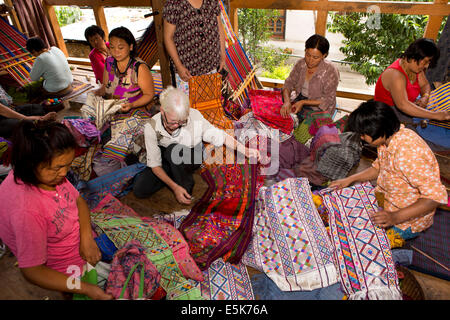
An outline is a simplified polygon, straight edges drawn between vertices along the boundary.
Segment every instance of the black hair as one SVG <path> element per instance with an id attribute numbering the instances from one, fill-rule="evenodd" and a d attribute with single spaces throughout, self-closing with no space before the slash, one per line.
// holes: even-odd
<path id="1" fill-rule="evenodd" d="M 305 50 L 308 49 L 318 49 L 323 55 L 327 55 L 328 54 L 330 45 L 328 40 L 324 37 L 318 34 L 314 34 L 313 36 L 309 37 L 305 43 Z"/>
<path id="2" fill-rule="evenodd" d="M 346 131 L 349 131 L 364 135 L 370 136 L 374 140 L 383 137 L 387 139 L 390 137 L 400 129 L 400 122 L 392 107 L 383 102 L 372 100 L 362 103 L 349 115 Z"/>
<path id="3" fill-rule="evenodd" d="M 96 25 L 92 25 L 85 29 L 84 35 L 86 39 L 86 40 L 91 47 L 92 49 L 92 47 L 89 42 L 89 38 L 90 38 L 98 34 L 99 35 L 103 38 L 101 39 L 105 39 L 105 34 L 104 30 L 100 27 Z"/>
<path id="4" fill-rule="evenodd" d="M 114 29 L 109 33 L 109 39 L 113 38 L 111 37 L 116 37 L 124 40 L 129 46 L 133 45 L 133 49 L 129 52 L 131 57 L 135 57 L 137 48 L 136 40 L 134 36 L 131 32 L 130 30 L 125 27 L 119 27 Z"/>
<path id="5" fill-rule="evenodd" d="M 408 61 L 412 59 L 418 62 L 428 57 L 431 57 L 430 66 L 432 69 L 436 64 L 440 55 L 440 50 L 432 39 L 420 38 L 411 43 L 406 50 L 402 53 L 400 57 L 408 60 Z"/>
<path id="6" fill-rule="evenodd" d="M 40 37 L 31 37 L 33 38 L 29 38 L 26 42 L 26 48 L 29 52 L 33 52 L 34 51 L 38 52 L 48 47 Z"/>
<path id="7" fill-rule="evenodd" d="M 77 145 L 74 137 L 65 125 L 54 121 L 35 121 L 23 120 L 18 124 L 13 133 L 11 141 L 13 145 L 12 149 L 11 162 L 14 174 L 14 178 L 17 184 L 19 179 L 25 184 L 37 186 L 40 182 L 36 175 L 36 170 L 40 164 L 46 164 L 50 165 L 53 158 L 69 150 L 74 150 Z"/>

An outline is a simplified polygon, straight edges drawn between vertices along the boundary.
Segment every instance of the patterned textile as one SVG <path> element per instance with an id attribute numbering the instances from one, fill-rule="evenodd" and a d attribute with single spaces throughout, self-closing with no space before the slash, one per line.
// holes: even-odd
<path id="1" fill-rule="evenodd" d="M 136 175 L 146 168 L 145 164 L 137 163 L 123 168 L 108 174 L 101 176 L 89 181 L 84 185 L 80 187 L 79 191 L 88 204 L 90 208 L 96 207 L 100 201 L 102 199 L 110 192 L 113 196 L 120 197 L 125 195 L 132 189 L 132 181 Z"/>
<path id="2" fill-rule="evenodd" d="M 329 219 L 332 240 L 335 250 L 336 264 L 339 269 L 339 277 L 343 288 L 351 300 L 379 300 L 383 299 L 394 300 L 401 300 L 402 296 L 398 284 L 398 279 L 390 247 L 390 243 L 384 230 L 374 225 L 370 218 L 370 214 L 379 210 L 377 205 L 373 186 L 369 183 L 365 183 L 335 191 L 327 192 L 326 188 L 322 191 L 324 203 L 330 214 Z"/>
<path id="3" fill-rule="evenodd" d="M 218 257 L 223 257 L 226 262 L 237 263 L 245 251 L 250 240 L 254 214 L 254 201 L 258 185 L 262 185 L 262 181 L 258 181 L 257 164 L 241 164 L 211 166 L 201 172 L 201 176 L 209 186 L 201 200 L 197 202 L 179 228 L 189 244 L 191 253 L 201 270 L 206 270 Z"/>
<path id="4" fill-rule="evenodd" d="M 333 144 L 327 147 L 318 161 L 316 170 L 329 179 L 334 180 L 345 178 L 353 167 L 359 163 L 362 150 L 361 140 L 359 135 L 351 132 L 346 132 L 339 135 L 340 144 Z"/>
<path id="5" fill-rule="evenodd" d="M 217 128 L 224 129 L 233 129 L 233 122 L 227 118 L 224 112 L 221 101 L 221 89 L 222 81 L 220 73 L 214 73 L 212 74 L 206 74 L 199 76 L 194 76 L 189 79 L 189 93 L 190 107 L 199 110 L 206 119 Z"/>
<path id="6" fill-rule="evenodd" d="M 312 140 L 310 148 L 311 158 L 313 161 L 318 162 L 326 151 L 328 147 L 335 145 L 342 144 L 339 136 L 338 131 L 334 126 L 332 127 L 324 126 L 319 129 L 317 133 Z"/>
<path id="7" fill-rule="evenodd" d="M 242 261 L 265 272 L 277 285 L 282 291 L 294 291 L 298 290 L 307 291 L 328 286 L 338 282 L 337 273 L 334 263 L 332 246 L 325 228 L 312 200 L 310 187 L 306 178 L 290 178 L 268 188 L 264 187 L 260 189 L 257 201 L 257 208 L 253 232 L 252 245 L 246 253 L 247 257 Z"/>
<path id="8" fill-rule="evenodd" d="M 434 216 L 434 223 L 430 228 L 424 231 L 415 239 L 406 242 L 406 246 L 409 247 L 413 246 L 434 259 L 438 261 L 443 265 L 447 267 L 447 270 L 427 257 L 416 251 L 414 251 L 411 269 L 450 281 L 450 271 L 447 271 L 450 267 L 450 257 L 448 248 L 450 241 L 450 221 L 449 213 L 441 209 L 438 208 Z"/>
<path id="9" fill-rule="evenodd" d="M 433 111 L 450 111 L 450 82 L 447 83 L 432 91 L 430 94 L 428 102 L 427 109 Z M 429 123 L 438 126 L 450 129 L 450 121 L 440 121 L 430 120 Z"/>
<path id="10" fill-rule="evenodd" d="M 285 118 L 281 116 L 280 111 L 283 104 L 281 94 L 280 92 L 265 90 L 250 90 L 249 95 L 251 103 L 251 107 L 255 118 L 261 121 L 267 125 L 271 127 L 279 130 L 286 134 L 291 134 L 294 128 L 294 124 L 292 118 L 290 117 Z"/>
<path id="11" fill-rule="evenodd" d="M 121 104 L 125 102 L 125 100 L 121 100 L 113 99 L 106 100 L 101 97 L 97 96 L 91 91 L 87 96 L 85 104 L 81 107 L 81 112 L 84 118 L 88 118 L 91 117 L 95 119 L 95 124 L 98 130 L 102 130 L 103 126 L 112 119 L 113 115 L 121 109 Z"/>
<path id="12" fill-rule="evenodd" d="M 254 300 L 253 291 L 248 273 L 246 267 L 242 263 L 232 264 L 224 262 L 222 258 L 219 258 L 212 263 L 208 269 L 203 271 L 203 281 L 196 281 L 190 280 L 192 285 L 200 289 L 203 297 L 208 300 Z M 168 214 L 163 214 L 155 216 L 154 217 L 172 224 L 176 228 L 178 228 L 189 213 L 186 209 L 181 211 Z"/>
<path id="13" fill-rule="evenodd" d="M 171 300 L 198 299 L 202 299 L 200 292 L 197 288 L 193 287 L 184 276 L 175 258 L 171 247 L 149 222 L 138 217 L 114 216 L 99 212 L 101 213 L 91 213 L 91 221 L 95 224 L 97 229 L 106 234 L 119 250 L 125 246 L 130 240 L 137 240 L 145 249 L 145 254 L 150 261 L 156 268 L 161 276 L 160 283 L 161 287 L 167 292 L 167 299 Z M 182 237 L 177 241 L 182 242 Z"/>
<path id="14" fill-rule="evenodd" d="M 73 159 L 71 166 L 71 170 L 77 175 L 79 179 L 86 181 L 90 180 L 92 172 L 92 164 L 94 156 L 100 148 L 100 144 L 96 144 L 89 147 L 88 151 L 85 153 Z"/>
<path id="15" fill-rule="evenodd" d="M 91 210 L 91 212 L 98 213 L 102 213 L 106 214 L 122 216 L 139 217 L 139 215 L 130 207 L 125 205 L 112 195 L 113 194 L 108 193 L 98 204 L 96 207 Z"/>
<path id="16" fill-rule="evenodd" d="M 116 114 L 111 122 L 111 139 L 104 145 L 103 152 L 103 156 L 107 158 L 115 159 L 120 161 L 124 160 L 126 156 L 134 150 L 134 142 L 144 131 L 144 125 L 151 117 L 150 113 L 145 110 L 145 108 L 138 108 L 132 109 L 126 114 Z"/>
<path id="17" fill-rule="evenodd" d="M 150 299 L 158 289 L 161 276 L 156 268 L 149 260 L 146 255 L 145 249 L 137 240 L 132 240 L 125 244 L 123 248 L 117 251 L 111 264 L 111 269 L 108 278 L 105 292 L 111 294 L 116 300 L 120 297 L 127 300 L 132 299 L 134 300 L 139 298 L 139 289 L 141 282 L 140 276 L 141 268 L 144 268 L 144 290 L 142 299 Z M 141 263 L 141 267 L 138 267 L 132 275 L 122 297 L 121 293 L 127 278 L 131 270 L 137 263 Z"/>

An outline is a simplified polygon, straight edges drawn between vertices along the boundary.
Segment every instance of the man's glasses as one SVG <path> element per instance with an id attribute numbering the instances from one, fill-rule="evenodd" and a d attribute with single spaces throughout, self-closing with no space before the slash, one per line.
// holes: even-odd
<path id="1" fill-rule="evenodd" d="M 181 126 L 181 127 L 186 125 L 188 121 L 187 119 L 183 121 L 168 122 L 168 121 L 164 113 L 162 113 L 163 118 L 165 123 L 167 124 L 165 125 L 172 126 L 177 125 Z"/>

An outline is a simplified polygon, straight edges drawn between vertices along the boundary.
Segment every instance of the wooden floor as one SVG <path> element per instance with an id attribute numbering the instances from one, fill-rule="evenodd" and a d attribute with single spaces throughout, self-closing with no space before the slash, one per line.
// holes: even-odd
<path id="1" fill-rule="evenodd" d="M 24 279 L 16 263 L 16 258 L 8 251 L 0 260 L 0 300 L 63 300 L 62 295 L 59 293 L 43 289 L 29 283 Z M 120 199 L 123 203 L 129 206 L 142 216 L 150 216 L 156 212 L 162 212 L 169 213 L 185 209 L 189 210 L 193 205 L 186 206 L 178 203 L 170 190 L 164 188 L 146 200 L 138 199 L 131 193 L 125 196 Z M 450 300 L 450 282 L 424 274 L 418 272 L 412 271 L 422 288 L 424 292 L 426 300 Z M 196 200 L 200 199 L 208 187 L 198 173 L 194 175 L 196 184 L 193 193 Z M 81 104 L 79 103 L 71 103 L 66 109 L 58 113 L 58 119 L 62 119 L 64 116 L 78 114 Z M 370 165 L 369 161 L 362 159 L 359 166 L 353 170 L 359 171 Z M 445 170 L 450 170 L 450 158 L 444 158 L 439 161 L 445 166 Z M 248 268 L 249 274 L 257 273 L 258 271 Z"/>

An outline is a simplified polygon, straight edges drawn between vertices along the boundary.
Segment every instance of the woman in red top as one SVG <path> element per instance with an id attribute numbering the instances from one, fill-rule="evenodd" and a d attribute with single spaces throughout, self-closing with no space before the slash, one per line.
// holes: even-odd
<path id="1" fill-rule="evenodd" d="M 100 27 L 96 25 L 92 25 L 85 30 L 85 37 L 90 46 L 92 50 L 89 54 L 89 58 L 91 62 L 91 65 L 96 78 L 96 83 L 102 84 L 103 80 L 103 74 L 104 70 L 105 60 L 110 54 L 109 47 L 109 42 L 105 42 L 105 35 L 104 31 Z"/>
<path id="2" fill-rule="evenodd" d="M 439 50 L 433 41 L 429 39 L 422 38 L 413 42 L 400 57 L 381 74 L 376 84 L 374 100 L 383 102 L 394 107 L 394 110 L 402 123 L 412 123 L 412 117 L 431 119 L 443 121 L 450 120 L 450 112 L 438 112 L 430 111 L 426 109 L 431 88 L 425 76 L 425 72 L 429 65 L 434 65 L 439 57 Z"/>

